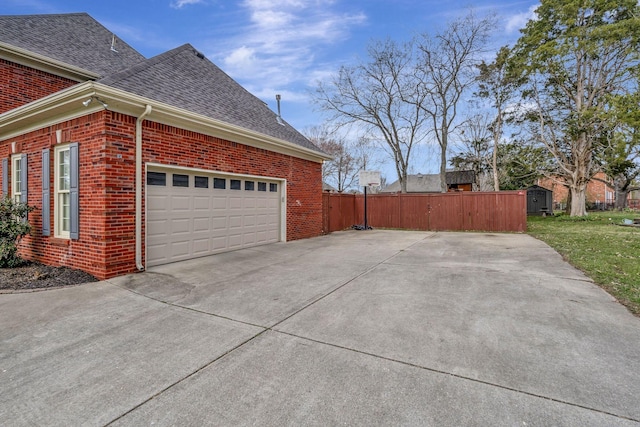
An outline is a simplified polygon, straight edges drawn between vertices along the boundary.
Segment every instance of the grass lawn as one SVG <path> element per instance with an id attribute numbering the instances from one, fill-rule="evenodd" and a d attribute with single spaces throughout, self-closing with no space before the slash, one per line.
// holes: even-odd
<path id="1" fill-rule="evenodd" d="M 548 217 L 528 217 L 528 234 L 545 242 L 556 250 L 571 264 L 582 271 L 636 315 L 640 316 L 640 227 L 629 227 L 619 226 L 623 219 L 640 218 L 640 212 L 601 212 L 589 214 L 586 218 L 574 218 L 564 215 Z"/>

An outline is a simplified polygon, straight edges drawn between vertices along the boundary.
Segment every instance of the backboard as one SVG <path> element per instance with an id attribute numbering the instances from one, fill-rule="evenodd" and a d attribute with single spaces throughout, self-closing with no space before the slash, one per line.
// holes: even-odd
<path id="1" fill-rule="evenodd" d="M 380 171 L 371 171 L 359 170 L 359 186 L 372 186 L 376 187 L 381 185 L 381 175 Z"/>

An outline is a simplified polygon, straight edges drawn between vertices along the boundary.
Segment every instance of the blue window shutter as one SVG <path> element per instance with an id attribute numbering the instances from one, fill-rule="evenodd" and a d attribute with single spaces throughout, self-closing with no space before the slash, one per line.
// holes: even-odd
<path id="1" fill-rule="evenodd" d="M 79 192 L 78 194 L 79 186 L 79 154 L 78 143 L 71 143 L 70 146 L 70 239 L 79 239 Z"/>
<path id="2" fill-rule="evenodd" d="M 28 169 L 27 154 L 22 154 L 20 159 L 21 165 L 21 184 L 20 188 L 21 194 L 21 203 L 28 203 Z"/>
<path id="3" fill-rule="evenodd" d="M 8 159 L 3 157 L 2 162 L 2 192 L 0 196 L 7 196 L 8 194 L 8 176 L 9 178 L 8 169 Z"/>
<path id="4" fill-rule="evenodd" d="M 42 152 L 42 236 L 50 236 L 51 231 L 50 222 L 50 150 L 45 148 Z"/>

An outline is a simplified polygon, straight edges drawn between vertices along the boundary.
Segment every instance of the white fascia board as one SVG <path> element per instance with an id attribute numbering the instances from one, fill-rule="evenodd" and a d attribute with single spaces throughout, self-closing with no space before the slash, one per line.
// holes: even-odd
<path id="1" fill-rule="evenodd" d="M 98 79 L 100 75 L 79 67 L 74 66 L 27 50 L 22 48 L 5 43 L 0 42 L 0 58 L 22 65 L 79 82 Z"/>
<path id="2" fill-rule="evenodd" d="M 247 145 L 320 163 L 331 158 L 325 154 L 276 138 L 181 109 L 118 89 L 98 83 L 89 81 L 53 94 L 0 115 L 0 142 L 26 133 L 105 109 L 101 103 L 95 101 L 85 108 L 81 102 L 94 96 L 105 102 L 108 110 L 137 117 L 144 111 L 147 105 L 151 105 L 153 111 L 145 118 L 148 120 L 220 138 Z"/>
<path id="3" fill-rule="evenodd" d="M 317 162 L 321 162 L 333 158 L 320 152 L 306 148 L 290 142 L 208 117 L 153 100 L 136 95 L 98 83 L 93 83 L 96 90 L 96 95 L 102 99 L 109 105 L 108 109 L 137 117 L 147 104 L 152 106 L 152 112 L 145 119 L 152 121 L 203 134 L 212 136 L 247 145 Z"/>

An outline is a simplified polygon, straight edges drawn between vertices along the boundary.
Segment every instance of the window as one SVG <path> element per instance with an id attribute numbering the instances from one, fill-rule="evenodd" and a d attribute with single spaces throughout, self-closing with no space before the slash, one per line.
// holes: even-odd
<path id="1" fill-rule="evenodd" d="M 252 181 L 245 181 L 245 191 L 254 191 L 254 184 L 256 184 Z"/>
<path id="2" fill-rule="evenodd" d="M 195 176 L 195 187 L 198 188 L 208 188 L 209 186 L 209 181 L 208 177 L 199 176 Z"/>
<path id="3" fill-rule="evenodd" d="M 226 187 L 226 180 L 223 178 L 214 178 L 213 188 L 216 189 L 225 189 Z"/>
<path id="4" fill-rule="evenodd" d="M 258 182 L 258 191 L 261 191 L 266 192 L 266 183 L 264 182 Z"/>
<path id="5" fill-rule="evenodd" d="M 270 192 L 277 192 L 278 190 L 277 191 L 278 184 L 274 183 L 271 183 L 269 184 Z"/>
<path id="6" fill-rule="evenodd" d="M 12 189 L 11 195 L 13 200 L 17 203 L 22 202 L 22 184 L 21 180 L 22 174 L 22 155 L 16 154 L 11 157 L 12 167 L 12 177 L 11 181 Z"/>
<path id="7" fill-rule="evenodd" d="M 55 147 L 53 154 L 54 158 L 53 165 L 54 169 L 53 178 L 54 185 L 52 198 L 54 215 L 53 231 L 54 237 L 69 239 L 79 239 L 80 212 L 79 207 L 79 146 L 77 142 L 62 144 Z M 49 149 L 44 149 L 43 154 L 43 162 L 42 166 L 43 174 L 43 197 L 42 202 L 43 210 L 48 211 L 51 203 L 49 199 L 49 191 L 45 174 L 49 177 Z M 43 235 L 50 236 L 50 227 L 47 220 L 43 218 Z M 26 182 L 27 177 L 25 173 L 22 180 Z M 25 160 L 23 167 L 27 165 Z"/>
<path id="8" fill-rule="evenodd" d="M 188 175 L 178 174 L 173 174 L 173 186 L 176 187 L 188 187 L 189 185 L 189 177 Z"/>
<path id="9" fill-rule="evenodd" d="M 71 180 L 71 166 L 70 145 L 55 147 L 54 182 L 54 188 L 55 194 L 54 202 L 55 206 L 54 215 L 54 232 L 56 237 L 65 238 L 70 238 L 71 206 L 70 184 Z"/>
<path id="10" fill-rule="evenodd" d="M 147 185 L 162 186 L 166 186 L 166 173 L 158 172 L 153 172 L 149 171 L 148 173 L 147 171 Z"/>
<path id="11" fill-rule="evenodd" d="M 241 190 L 241 181 L 239 180 L 230 179 L 230 189 L 233 190 Z"/>

